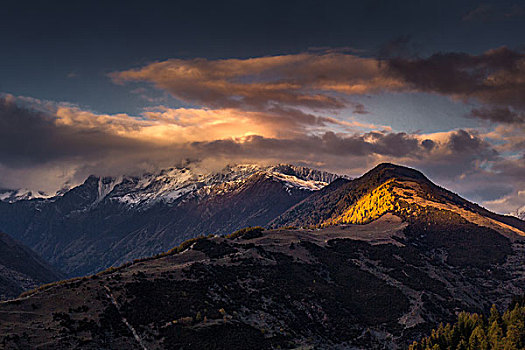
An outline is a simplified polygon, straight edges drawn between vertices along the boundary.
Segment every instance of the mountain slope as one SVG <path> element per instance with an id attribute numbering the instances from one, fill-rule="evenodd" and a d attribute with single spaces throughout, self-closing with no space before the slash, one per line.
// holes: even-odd
<path id="1" fill-rule="evenodd" d="M 16 297 L 23 291 L 34 288 L 39 285 L 59 280 L 65 276 L 57 272 L 43 260 L 32 251 L 18 242 L 14 240 L 6 234 L 0 232 L 0 299 L 12 298 Z"/>
<path id="2" fill-rule="evenodd" d="M 306 168 L 283 165 L 265 167 L 254 165 L 228 166 L 220 172 L 210 173 L 199 173 L 187 167 L 166 169 L 156 173 L 116 178 L 91 176 L 81 185 L 52 198 L 44 200 L 22 200 L 11 202 L 0 202 L 0 228 L 30 247 L 70 276 L 78 276 L 96 272 L 109 266 L 118 265 L 130 260 L 156 254 L 167 250 L 185 240 L 203 233 L 223 234 L 247 226 L 265 225 L 292 206 L 335 179 L 336 175 Z"/>
<path id="3" fill-rule="evenodd" d="M 142 349 L 146 348 L 223 349 L 239 348 L 256 349 L 311 347 L 315 348 L 394 349 L 402 348 L 440 322 L 453 320 L 458 309 L 476 312 L 489 309 L 492 303 L 508 304 L 513 295 L 521 292 L 525 286 L 524 250 L 510 252 L 505 262 L 491 264 L 489 269 L 463 265 L 453 266 L 444 261 L 443 256 L 424 247 L 408 243 L 406 236 L 408 224 L 392 214 L 387 214 L 366 225 L 333 226 L 317 230 L 284 229 L 262 232 L 256 229 L 248 230 L 228 238 L 215 236 L 192 241 L 166 255 L 137 262 L 90 277 L 73 280 L 42 288 L 14 301 L 0 305 L 0 341 L 6 349 L 44 346 L 55 349 L 81 348 L 86 349 L 111 348 Z"/>

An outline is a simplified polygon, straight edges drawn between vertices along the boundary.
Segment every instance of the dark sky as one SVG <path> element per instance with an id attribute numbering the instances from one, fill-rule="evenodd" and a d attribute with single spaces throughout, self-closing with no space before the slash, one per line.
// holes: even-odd
<path id="1" fill-rule="evenodd" d="M 66 183 L 77 184 L 90 174 L 113 175 L 169 166 L 185 158 L 216 166 L 230 162 L 289 162 L 357 176 L 381 161 L 389 161 L 419 168 L 437 182 L 492 209 L 507 213 L 525 205 L 525 1 L 175 1 L 69 1 L 3 1 L 0 13 L 0 188 L 25 188 L 52 192 Z"/>

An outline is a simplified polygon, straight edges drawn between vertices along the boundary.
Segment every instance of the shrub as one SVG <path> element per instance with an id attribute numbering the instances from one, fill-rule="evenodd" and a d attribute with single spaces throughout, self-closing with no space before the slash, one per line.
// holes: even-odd
<path id="1" fill-rule="evenodd" d="M 241 238 L 245 239 L 249 239 L 256 238 L 262 236 L 262 232 L 264 231 L 264 228 L 260 226 L 254 226 L 256 227 L 251 227 L 243 228 L 225 236 L 226 238 L 231 239 Z"/>

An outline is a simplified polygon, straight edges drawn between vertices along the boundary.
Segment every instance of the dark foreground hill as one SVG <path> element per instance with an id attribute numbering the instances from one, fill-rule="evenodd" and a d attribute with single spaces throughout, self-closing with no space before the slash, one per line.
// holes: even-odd
<path id="1" fill-rule="evenodd" d="M 15 297 L 25 290 L 30 289 L 42 284 L 58 280 L 64 278 L 62 274 L 57 272 L 48 264 L 35 253 L 10 237 L 6 234 L 0 232 L 0 300 Z"/>
<path id="2" fill-rule="evenodd" d="M 304 346 L 324 348 L 396 349 L 426 333 L 439 322 L 452 320 L 459 310 L 483 311 L 495 302 L 505 304 L 524 288 L 523 246 L 520 251 L 509 251 L 503 262 L 493 262 L 489 268 L 447 264 L 443 254 L 409 242 L 412 238 L 407 225 L 394 215 L 388 214 L 380 219 L 365 225 L 306 230 L 249 231 L 235 238 L 214 237 L 199 239 L 172 253 L 93 276 L 47 286 L 14 300 L 0 304 L 0 342 L 6 349 L 19 348 L 66 349 L 74 348 L 97 349 L 228 349 L 237 348 L 250 349 L 293 348 Z"/>
<path id="3" fill-rule="evenodd" d="M 411 169 L 385 164 L 352 181 L 336 181 L 291 208 L 279 219 L 282 224 L 308 226 L 304 228 L 289 227 L 264 231 L 257 229 L 244 230 L 229 237 L 212 236 L 191 241 L 165 255 L 132 263 L 97 275 L 46 286 L 14 300 L 0 304 L 0 342 L 5 348 L 84 349 L 264 349 L 280 348 L 383 349 L 405 348 L 442 322 L 452 322 L 459 311 L 488 312 L 492 304 L 507 306 L 515 295 L 521 295 L 525 287 L 525 250 L 523 222 L 494 214 L 434 185 L 420 173 Z"/>

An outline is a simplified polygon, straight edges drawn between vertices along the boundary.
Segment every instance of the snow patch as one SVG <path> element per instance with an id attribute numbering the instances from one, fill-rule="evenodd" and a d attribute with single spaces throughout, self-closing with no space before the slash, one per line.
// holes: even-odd
<path id="1" fill-rule="evenodd" d="M 54 195 L 50 195 L 44 192 L 40 191 L 37 192 L 26 189 L 19 189 L 15 190 L 0 190 L 0 201 L 12 203 L 23 200 L 42 199 L 46 199 L 54 197 Z"/>

